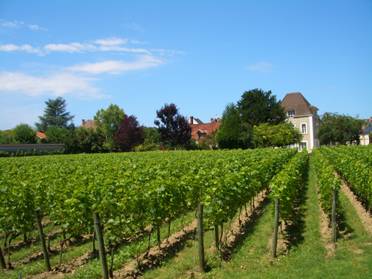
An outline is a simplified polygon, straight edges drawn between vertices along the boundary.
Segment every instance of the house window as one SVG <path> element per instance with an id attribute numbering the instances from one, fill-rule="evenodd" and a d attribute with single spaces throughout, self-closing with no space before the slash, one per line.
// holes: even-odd
<path id="1" fill-rule="evenodd" d="M 301 126 L 301 133 L 303 134 L 307 134 L 307 127 L 306 123 L 302 123 Z"/>
<path id="2" fill-rule="evenodd" d="M 294 117 L 295 115 L 295 111 L 293 110 L 291 110 L 287 112 L 288 117 Z"/>
<path id="3" fill-rule="evenodd" d="M 299 149 L 300 151 L 307 148 L 307 142 L 300 142 Z"/>

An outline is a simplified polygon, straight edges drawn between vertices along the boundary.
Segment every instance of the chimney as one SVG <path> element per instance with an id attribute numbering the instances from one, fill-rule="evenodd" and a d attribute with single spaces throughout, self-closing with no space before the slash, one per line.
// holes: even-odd
<path id="1" fill-rule="evenodd" d="M 82 125 L 85 125 L 86 122 L 85 119 L 82 119 Z"/>
<path id="2" fill-rule="evenodd" d="M 190 123 L 188 124 L 195 124 L 193 123 L 194 121 L 194 117 L 192 116 L 191 115 L 189 121 Z"/>

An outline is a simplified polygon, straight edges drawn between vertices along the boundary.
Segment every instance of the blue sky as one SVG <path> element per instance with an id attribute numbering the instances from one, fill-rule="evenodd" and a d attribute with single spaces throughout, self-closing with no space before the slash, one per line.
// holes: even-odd
<path id="1" fill-rule="evenodd" d="M 12 128 L 20 122 L 34 124 L 42 113 L 46 99 L 61 96 L 67 100 L 69 111 L 75 116 L 74 123 L 79 126 L 82 119 L 92 118 L 98 109 L 107 107 L 111 102 L 121 106 L 127 114 L 135 114 L 142 124 L 152 126 L 156 111 L 165 103 L 175 103 L 186 117 L 192 115 L 206 121 L 213 117 L 220 116 L 228 103 L 238 101 L 243 91 L 255 88 L 270 90 L 281 100 L 287 92 L 299 91 L 322 112 L 335 112 L 366 118 L 372 115 L 372 0 L 334 1 L 160 1 L 32 1 L 0 0 L 0 129 Z"/>

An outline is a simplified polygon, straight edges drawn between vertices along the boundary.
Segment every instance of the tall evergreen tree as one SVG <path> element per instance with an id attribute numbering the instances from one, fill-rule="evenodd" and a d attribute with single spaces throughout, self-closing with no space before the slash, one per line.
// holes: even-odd
<path id="1" fill-rule="evenodd" d="M 61 97 L 54 99 L 50 99 L 45 102 L 46 106 L 44 111 L 44 115 L 39 117 L 40 122 L 36 124 L 37 129 L 40 130 L 46 131 L 49 127 L 53 126 L 63 128 L 67 128 L 72 126 L 72 120 L 74 116 L 70 115 L 70 113 L 66 111 L 66 105 L 67 107 L 66 101 Z"/>

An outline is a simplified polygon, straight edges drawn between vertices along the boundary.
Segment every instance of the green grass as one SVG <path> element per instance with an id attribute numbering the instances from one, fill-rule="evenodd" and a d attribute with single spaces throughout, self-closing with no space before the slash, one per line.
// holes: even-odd
<path id="1" fill-rule="evenodd" d="M 122 247 L 115 253 L 114 258 L 114 270 L 120 269 L 125 263 L 135 258 L 137 254 L 145 252 L 147 250 L 148 242 L 146 238 L 136 242 L 131 243 Z M 97 259 L 91 261 L 83 266 L 79 268 L 72 274 L 66 274 L 66 278 L 92 279 L 101 277 L 101 268 L 99 260 Z M 176 232 L 180 230 L 185 226 L 192 222 L 195 217 L 195 213 L 192 212 L 183 217 L 179 218 L 172 222 L 171 230 L 171 234 Z M 161 236 L 164 240 L 167 236 L 168 226 L 164 224 L 161 228 Z M 151 239 L 151 245 L 156 245 L 156 236 L 153 232 Z M 108 257 L 108 262 L 110 262 L 110 257 Z"/>
<path id="2" fill-rule="evenodd" d="M 121 248 L 115 253 L 114 262 L 114 269 L 120 269 L 124 263 L 134 258 L 137 253 L 145 251 L 148 245 L 147 238 L 140 241 L 126 245 Z M 27 264 L 19 265 L 13 270 L 7 270 L 0 273 L 0 279 L 11 278 L 18 278 L 19 273 L 24 276 L 37 274 L 45 271 L 44 259 L 43 258 Z M 101 267 L 98 259 L 89 262 L 76 270 L 75 274 L 66 274 L 66 277 L 79 278 L 100 278 L 101 274 Z M 76 258 L 91 250 L 91 241 L 84 244 L 70 247 L 63 254 L 62 263 L 67 263 Z M 36 243 L 29 247 L 26 247 L 12 253 L 11 257 L 11 261 L 20 260 L 35 252 L 40 252 L 40 243 Z M 184 226 L 189 224 L 195 217 L 193 212 L 192 212 L 172 222 L 171 233 L 181 230 Z M 51 266 L 57 266 L 59 262 L 59 254 L 50 256 Z M 161 233 L 162 239 L 166 239 L 168 228 L 165 224 L 161 229 Z M 152 245 L 155 245 L 155 241 L 156 237 L 154 232 L 151 241 Z M 58 239 L 56 239 L 51 242 L 52 246 L 58 244 Z M 110 257 L 108 257 L 108 261 L 110 261 Z"/>
<path id="3" fill-rule="evenodd" d="M 17 266 L 14 270 L 11 270 L 0 273 L 0 279 L 4 278 L 18 278 L 18 274 L 22 274 L 23 276 L 37 274 L 45 271 L 44 259 L 43 258 L 27 264 Z M 70 248 L 63 253 L 62 259 L 62 263 L 67 263 L 72 259 L 78 257 L 91 250 L 91 246 L 93 245 L 89 242 L 78 246 L 74 246 Z M 50 257 L 51 267 L 55 266 L 59 264 L 59 254 Z"/>
<path id="4" fill-rule="evenodd" d="M 37 241 L 31 244 L 16 250 L 12 251 L 11 252 L 11 258 L 10 258 L 12 263 L 19 261 L 34 253 L 40 252 L 41 248 L 39 238 L 39 234 L 38 236 L 37 230 L 36 230 L 29 234 L 30 239 L 31 238 L 36 238 Z M 45 235 L 52 232 L 57 231 L 58 231 L 58 228 L 57 228 L 50 223 L 44 227 L 44 231 Z M 10 244 L 13 245 L 18 242 L 23 242 L 23 237 L 24 236 L 20 235 Z M 51 241 L 51 245 L 52 247 L 56 245 L 58 245 L 59 241 L 58 237 L 52 240 Z M 3 239 L 0 239 L 0 243 L 3 243 Z M 5 256 L 7 260 L 7 255 L 5 255 Z"/>
<path id="5" fill-rule="evenodd" d="M 316 182 L 312 169 L 309 175 L 309 183 L 306 195 L 303 240 L 296 246 L 292 247 L 288 255 L 283 255 L 274 260 L 271 259 L 268 246 L 272 233 L 272 224 L 273 220 L 272 205 L 268 206 L 262 216 L 257 222 L 243 243 L 233 255 L 232 260 L 228 262 L 223 262 L 220 267 L 214 259 L 209 259 L 212 268 L 210 272 L 204 274 L 198 273 L 197 250 L 196 242 L 190 242 L 187 247 L 172 259 L 164 263 L 162 267 L 146 272 L 144 278 L 219 278 L 223 279 L 232 278 L 236 279 L 245 278 L 372 278 L 372 237 L 365 232 L 359 219 L 354 209 L 344 195 L 340 195 L 340 205 L 344 208 L 346 222 L 352 230 L 351 236 L 339 239 L 335 256 L 331 258 L 326 258 L 326 252 L 319 231 L 319 209 L 316 191 Z M 206 247 L 212 245 L 212 234 L 206 233 Z"/>

